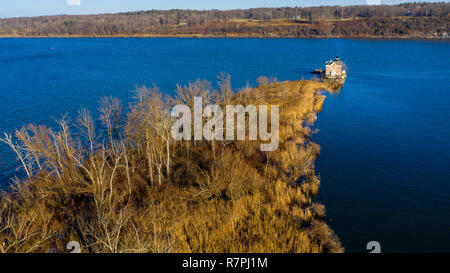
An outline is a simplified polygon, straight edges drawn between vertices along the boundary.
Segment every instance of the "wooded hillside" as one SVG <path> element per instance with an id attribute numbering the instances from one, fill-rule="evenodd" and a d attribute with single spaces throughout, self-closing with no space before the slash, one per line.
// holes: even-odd
<path id="1" fill-rule="evenodd" d="M 69 15 L 0 19 L 0 36 L 6 37 L 37 36 L 170 36 L 257 37 L 390 37 L 425 38 L 446 37 L 449 31 L 450 13 L 450 3 L 412 3 L 390 6 L 385 5 L 375 6 L 333 6 L 302 8 L 262 8 L 242 10 L 229 10 L 225 11 L 213 10 L 200 11 L 196 10 L 154 10 L 112 14 L 88 15 L 81 16 Z"/>

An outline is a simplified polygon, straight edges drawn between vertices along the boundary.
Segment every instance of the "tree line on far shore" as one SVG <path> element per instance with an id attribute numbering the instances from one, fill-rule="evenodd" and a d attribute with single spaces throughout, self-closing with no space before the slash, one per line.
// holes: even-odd
<path id="1" fill-rule="evenodd" d="M 111 14 L 89 15 L 67 15 L 0 19 L 0 36 L 69 36 L 73 35 L 88 36 L 109 36 L 122 35 L 126 36 L 145 35 L 199 35 L 224 36 L 228 35 L 247 36 L 311 37 L 318 36 L 344 36 L 348 37 L 369 36 L 400 36 L 423 37 L 449 32 L 449 25 L 450 3 L 409 3 L 397 5 L 363 6 L 331 6 L 302 8 L 298 7 L 242 9 L 221 11 L 222 10 L 153 10 Z"/>

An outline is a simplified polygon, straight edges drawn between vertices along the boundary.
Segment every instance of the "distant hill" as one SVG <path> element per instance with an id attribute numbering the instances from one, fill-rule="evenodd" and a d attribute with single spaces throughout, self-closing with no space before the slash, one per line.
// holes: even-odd
<path id="1" fill-rule="evenodd" d="M 0 36 L 7 37 L 53 36 L 57 37 L 72 36 L 153 36 L 248 37 L 389 37 L 412 38 L 426 38 L 447 37 L 449 32 L 450 12 L 450 3 L 409 3 L 397 5 L 363 6 L 332 6 L 301 8 L 297 7 L 243 9 L 220 11 L 222 10 L 170 10 L 166 11 L 158 10 L 141 11 L 113 14 L 85 15 L 65 15 L 0 19 Z"/>

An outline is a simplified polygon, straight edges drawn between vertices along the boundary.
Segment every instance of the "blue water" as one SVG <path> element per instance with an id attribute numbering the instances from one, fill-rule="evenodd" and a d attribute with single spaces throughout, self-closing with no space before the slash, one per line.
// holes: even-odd
<path id="1" fill-rule="evenodd" d="M 329 95 L 315 127 L 321 130 L 313 137 L 322 147 L 321 157 L 317 162 L 317 169 L 321 176 L 322 185 L 319 197 L 326 205 L 332 227 L 341 239 L 347 251 L 364 252 L 368 241 L 379 241 L 383 252 L 450 251 L 450 96 L 449 79 L 450 43 L 421 41 L 379 41 L 318 39 L 166 39 L 0 39 L 0 132 L 10 132 L 30 122 L 54 126 L 54 119 L 66 113 L 73 117 L 81 106 L 95 111 L 102 96 L 111 95 L 121 98 L 126 104 L 136 84 L 157 85 L 165 92 L 172 93 L 178 82 L 182 84 L 200 78 L 215 82 L 219 72 L 230 72 L 235 89 L 249 82 L 253 85 L 259 75 L 275 76 L 280 80 L 294 80 L 303 77 L 308 78 L 310 70 L 323 66 L 325 60 L 338 55 L 344 59 L 349 68 L 349 79 L 339 95 Z M 15 174 L 13 166 L 19 166 L 5 145 L 0 145 L 0 183 L 6 185 Z"/>

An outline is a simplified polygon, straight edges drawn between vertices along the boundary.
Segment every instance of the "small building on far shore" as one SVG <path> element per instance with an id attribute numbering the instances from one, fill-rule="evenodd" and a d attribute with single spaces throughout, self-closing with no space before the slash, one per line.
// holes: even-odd
<path id="1" fill-rule="evenodd" d="M 340 78 L 344 78 L 346 77 L 346 73 L 345 66 L 342 60 L 338 57 L 336 57 L 335 60 L 330 60 L 326 62 L 325 73 L 325 78 L 331 78 L 329 79 Z"/>

